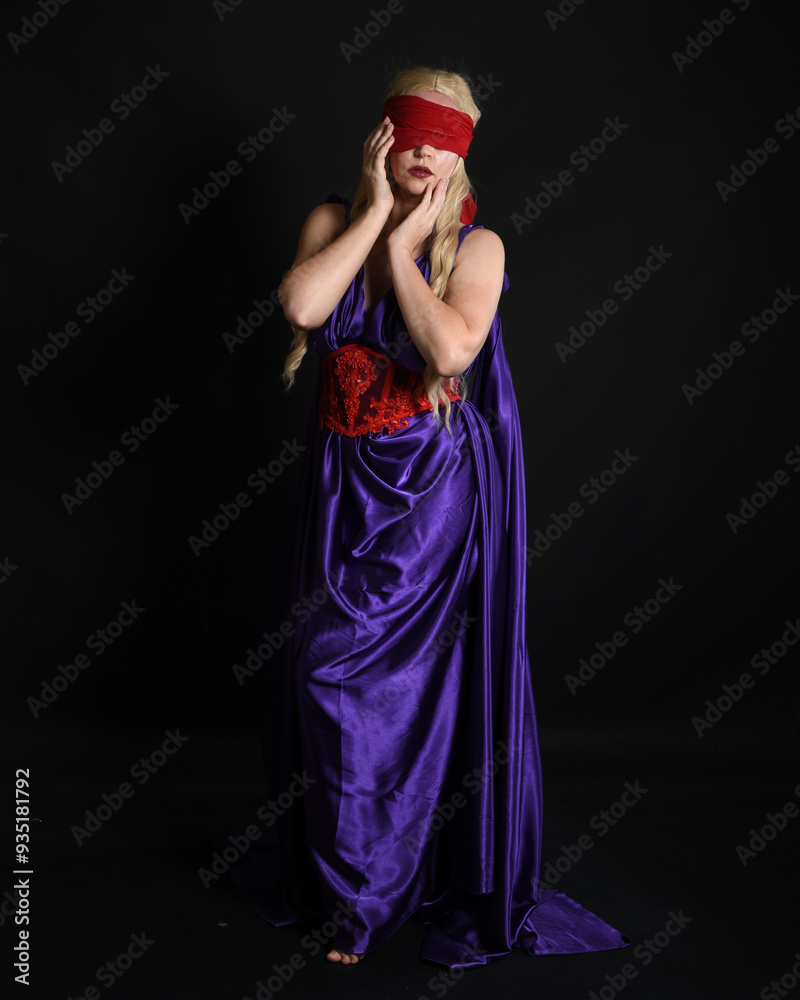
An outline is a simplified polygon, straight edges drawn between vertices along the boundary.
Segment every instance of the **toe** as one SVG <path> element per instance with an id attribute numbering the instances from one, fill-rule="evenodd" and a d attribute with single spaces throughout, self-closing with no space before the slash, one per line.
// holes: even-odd
<path id="1" fill-rule="evenodd" d="M 329 961 L 336 962 L 340 962 L 346 965 L 353 964 L 357 964 L 360 959 L 363 958 L 363 954 L 341 952 L 340 949 L 332 948 L 326 956 Z"/>

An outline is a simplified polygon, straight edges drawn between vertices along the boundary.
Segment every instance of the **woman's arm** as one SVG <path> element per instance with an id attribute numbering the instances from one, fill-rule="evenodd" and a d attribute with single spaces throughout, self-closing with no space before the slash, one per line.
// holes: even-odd
<path id="1" fill-rule="evenodd" d="M 368 254 L 385 223 L 387 217 L 374 208 L 369 209 L 346 228 L 342 206 L 331 204 L 316 206 L 309 215 L 301 233 L 296 257 L 291 268 L 279 286 L 278 295 L 289 324 L 300 329 L 315 329 L 326 320 L 346 291 Z"/>
<path id="2" fill-rule="evenodd" d="M 412 257 L 420 232 L 430 231 L 444 201 L 445 185 L 440 181 L 433 196 L 426 194 L 420 204 L 390 236 L 387 245 L 395 293 L 409 333 L 423 358 L 439 374 L 445 376 L 460 375 L 481 351 L 495 315 L 502 290 L 505 258 L 502 241 L 497 234 L 485 229 L 474 230 L 463 239 L 443 299 L 439 299 L 431 290 Z"/>
<path id="3" fill-rule="evenodd" d="M 294 263 L 279 287 L 279 298 L 289 324 L 300 329 L 314 329 L 326 320 L 346 291 L 381 232 L 392 209 L 394 200 L 386 175 L 384 160 L 392 141 L 393 126 L 386 118 L 368 137 L 363 146 L 363 174 L 367 187 L 367 209 L 346 229 L 342 206 L 327 204 L 318 206 L 310 213 L 302 230 Z"/>

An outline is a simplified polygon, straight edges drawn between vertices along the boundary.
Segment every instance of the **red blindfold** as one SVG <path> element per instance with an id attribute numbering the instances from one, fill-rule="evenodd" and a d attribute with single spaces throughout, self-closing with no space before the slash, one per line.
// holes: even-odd
<path id="1" fill-rule="evenodd" d="M 473 119 L 467 114 L 415 96 L 395 96 L 387 99 L 384 105 L 384 115 L 389 117 L 394 125 L 392 151 L 401 152 L 426 144 L 453 152 L 465 158 L 472 138 L 473 130 Z"/>
<path id="2" fill-rule="evenodd" d="M 453 152 L 466 159 L 473 133 L 473 121 L 470 115 L 418 97 L 401 95 L 388 98 L 385 102 L 383 112 L 394 125 L 394 141 L 390 148 L 392 152 L 402 152 L 426 144 Z M 462 201 L 461 224 L 471 224 L 476 211 L 476 205 L 470 194 Z"/>

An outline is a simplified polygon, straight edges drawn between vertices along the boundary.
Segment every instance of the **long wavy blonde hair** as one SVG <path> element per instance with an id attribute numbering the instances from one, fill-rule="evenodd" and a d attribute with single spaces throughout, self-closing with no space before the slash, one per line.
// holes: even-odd
<path id="1" fill-rule="evenodd" d="M 460 217 L 463 199 L 474 191 L 465 169 L 464 158 L 458 157 L 456 166 L 450 178 L 443 207 L 425 247 L 430 259 L 429 287 L 439 299 L 444 297 L 449 276 L 453 268 L 458 247 L 459 233 L 462 227 Z M 476 125 L 481 114 L 472 96 L 470 84 L 466 76 L 446 70 L 418 66 L 399 72 L 390 83 L 386 98 L 399 95 L 410 96 L 425 90 L 437 92 L 449 97 L 460 111 L 468 113 Z M 455 389 L 455 377 L 443 378 L 429 364 L 424 371 L 424 384 L 432 409 L 433 418 L 440 424 L 442 420 L 440 406 L 444 411 L 444 424 L 451 434 L 450 421 L 451 402 L 444 389 L 445 383 Z M 294 384 L 295 373 L 308 349 L 309 332 L 292 326 L 294 338 L 284 364 L 283 377 L 287 390 Z M 362 176 L 350 213 L 351 223 L 367 209 L 367 192 Z M 387 161 L 387 175 L 393 190 L 396 184 Z M 462 399 L 467 390 L 462 386 Z"/>

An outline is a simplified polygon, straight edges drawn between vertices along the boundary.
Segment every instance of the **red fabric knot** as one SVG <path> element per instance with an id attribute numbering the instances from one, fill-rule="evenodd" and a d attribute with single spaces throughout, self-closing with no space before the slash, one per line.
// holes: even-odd
<path id="1" fill-rule="evenodd" d="M 425 390 L 423 373 L 409 369 L 380 353 L 357 344 L 347 344 L 322 359 L 323 387 L 319 402 L 319 426 L 350 437 L 386 430 L 390 435 L 395 429 L 408 427 L 410 416 L 433 409 Z M 445 383 L 444 388 L 449 400 L 461 400 L 459 382 L 455 379 L 455 387 Z"/>
<path id="2" fill-rule="evenodd" d="M 472 223 L 477 211 L 477 206 L 470 193 L 463 199 L 459 222 L 460 221 L 462 225 L 468 225 Z"/>

